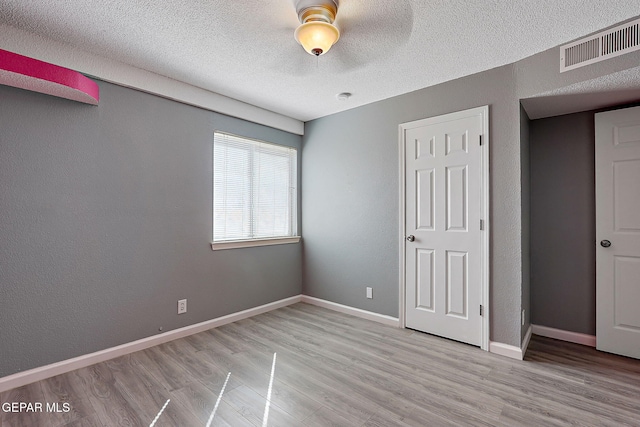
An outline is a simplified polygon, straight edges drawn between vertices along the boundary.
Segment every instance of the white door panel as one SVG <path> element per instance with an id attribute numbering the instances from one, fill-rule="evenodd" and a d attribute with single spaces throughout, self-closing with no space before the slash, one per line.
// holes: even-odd
<path id="1" fill-rule="evenodd" d="M 597 349 L 640 359 L 640 249 L 640 108 L 636 107 L 596 114 L 596 188 L 597 284 L 596 321 Z M 610 247 L 603 247 L 600 241 L 611 241 Z"/>
<path id="2" fill-rule="evenodd" d="M 483 262 L 485 258 L 482 231 L 480 227 L 484 206 L 483 148 L 480 144 L 480 137 L 486 133 L 487 108 L 481 108 L 423 120 L 402 125 L 402 141 L 404 152 L 405 215 L 404 222 L 405 234 L 415 239 L 405 242 L 405 323 L 408 327 L 476 345 L 483 345 L 483 324 L 479 308 L 483 301 Z"/>

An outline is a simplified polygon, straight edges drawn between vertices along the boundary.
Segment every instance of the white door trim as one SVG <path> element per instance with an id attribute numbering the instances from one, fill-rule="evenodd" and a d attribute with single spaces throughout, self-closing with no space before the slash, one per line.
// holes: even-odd
<path id="1" fill-rule="evenodd" d="M 482 157 L 482 181 L 481 185 L 482 191 L 482 216 L 484 224 L 482 236 L 481 287 L 481 299 L 483 307 L 481 349 L 489 351 L 490 312 L 489 299 L 490 243 L 490 231 L 489 202 L 490 198 L 489 179 L 489 105 L 438 116 L 439 121 L 444 116 L 454 121 L 465 117 L 481 115 L 483 124 L 481 153 Z M 406 206 L 405 193 L 406 189 L 405 174 L 405 146 L 403 138 L 405 130 L 427 124 L 436 117 L 399 124 L 398 132 L 399 158 L 399 258 L 399 319 L 401 328 L 406 328 L 405 301 L 406 284 L 405 275 L 406 260 L 405 239 L 406 234 L 405 225 Z"/>

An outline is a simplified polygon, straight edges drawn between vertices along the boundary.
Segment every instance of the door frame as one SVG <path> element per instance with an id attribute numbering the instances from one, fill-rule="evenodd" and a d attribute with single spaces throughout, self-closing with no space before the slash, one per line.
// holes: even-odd
<path id="1" fill-rule="evenodd" d="M 490 220 L 489 155 L 490 151 L 489 122 L 489 105 L 470 109 L 409 122 L 401 123 L 398 128 L 399 160 L 399 235 L 399 324 L 401 328 L 406 328 L 405 298 L 406 294 L 406 250 L 405 239 L 406 233 L 405 222 L 406 210 L 405 151 L 404 135 L 406 130 L 430 124 L 473 116 L 481 116 L 482 121 L 481 170 L 482 175 L 481 216 L 483 220 L 483 228 L 481 248 L 481 298 L 483 309 L 481 332 L 481 350 L 489 351 L 490 317 L 489 292 L 490 274 Z"/>

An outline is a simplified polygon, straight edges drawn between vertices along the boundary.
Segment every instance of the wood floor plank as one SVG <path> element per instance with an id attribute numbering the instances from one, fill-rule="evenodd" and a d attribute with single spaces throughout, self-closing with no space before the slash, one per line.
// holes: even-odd
<path id="1" fill-rule="evenodd" d="M 211 427 L 254 427 L 254 424 L 244 417 L 227 403 L 221 400 L 212 420 Z M 203 423 L 202 426 L 207 425 Z"/>
<path id="2" fill-rule="evenodd" d="M 227 378 L 228 370 L 216 364 L 201 358 L 198 350 L 194 347 L 185 339 L 180 339 L 158 346 L 159 350 L 174 361 L 188 372 L 189 377 L 193 380 L 197 380 L 214 392 L 220 390 Z M 241 384 L 238 380 L 236 374 L 229 379 L 225 389 L 229 391 Z M 203 351 L 209 351 L 205 348 Z"/>
<path id="3" fill-rule="evenodd" d="M 498 424 L 503 427 L 522 426 L 538 426 L 561 427 L 571 425 L 562 420 L 554 418 L 544 413 L 523 409 L 509 405 L 505 405 Z"/>
<path id="4" fill-rule="evenodd" d="M 286 351 L 279 352 L 276 378 L 297 391 L 298 395 L 303 395 L 319 405 L 328 405 L 342 417 L 350 421 L 352 425 L 360 425 L 372 415 L 371 405 L 364 400 L 358 400 L 355 394 L 343 392 L 340 388 L 326 384 L 323 374 L 305 363 L 304 359 L 297 359 L 290 353 Z M 243 352 L 243 357 L 250 363 L 264 364 L 265 357 L 272 358 L 271 354 L 257 352 Z"/>
<path id="5" fill-rule="evenodd" d="M 231 374 L 230 380 L 232 380 L 234 385 L 238 383 L 252 388 L 262 395 L 266 395 L 269 382 L 269 374 L 266 367 L 260 368 L 248 363 L 245 357 L 244 353 L 235 353 L 217 352 L 209 350 L 204 350 L 198 353 L 201 359 L 220 367 L 225 371 Z M 235 386 L 230 388 L 234 390 Z"/>
<path id="6" fill-rule="evenodd" d="M 183 387 L 193 380 L 193 378 L 186 369 L 170 358 L 165 356 L 156 346 L 142 351 L 130 354 L 135 363 L 143 365 L 146 370 L 150 373 L 169 391 Z"/>
<path id="7" fill-rule="evenodd" d="M 65 427 L 104 427 L 97 414 L 93 414 L 93 415 L 79 419 L 73 421 L 63 426 Z"/>
<path id="8" fill-rule="evenodd" d="M 310 399 L 314 401 L 330 407 L 341 417 L 350 421 L 350 425 L 360 425 L 379 409 L 373 406 L 369 398 L 346 388 L 344 385 L 327 375 L 323 370 L 306 363 L 304 359 L 283 349 L 279 353 L 277 378 Z"/>
<path id="9" fill-rule="evenodd" d="M 259 427 L 263 425 L 265 414 L 267 417 L 268 425 L 285 427 L 289 426 L 294 427 L 300 426 L 300 421 L 284 411 L 272 402 L 270 402 L 268 412 L 264 410 L 267 404 L 267 400 L 249 387 L 243 385 L 223 395 L 223 400 L 250 421 L 254 425 Z"/>
<path id="10" fill-rule="evenodd" d="M 294 358 L 302 358 L 308 366 L 322 374 L 323 381 L 336 390 L 345 390 L 363 400 L 367 401 L 372 414 L 381 409 L 397 414 L 407 413 L 407 424 L 415 426 L 424 426 L 425 419 L 436 420 L 441 425 L 455 425 L 447 420 L 448 414 L 444 417 L 440 414 L 433 412 L 432 408 L 420 404 L 416 404 L 402 394 L 402 398 L 397 398 L 395 394 L 383 385 L 377 384 L 372 384 L 367 375 L 358 369 L 353 369 L 347 361 L 337 361 L 332 358 L 333 354 L 326 354 L 320 349 L 312 353 L 299 345 L 297 340 L 291 340 L 291 336 L 287 333 L 268 327 L 257 319 L 254 326 L 265 339 L 281 347 L 281 351 Z M 311 354 L 315 357 L 307 359 L 303 358 Z"/>
<path id="11" fill-rule="evenodd" d="M 144 426 L 149 424 L 148 420 L 144 419 L 144 414 L 137 405 L 121 393 L 115 386 L 115 380 L 111 371 L 106 364 L 102 363 L 85 368 L 81 368 L 73 373 L 83 385 L 84 390 L 96 413 L 99 418 L 104 425 L 113 426 Z"/>
<path id="12" fill-rule="evenodd" d="M 613 395 L 608 392 L 600 390 L 596 387 L 590 387 L 583 384 L 578 385 L 549 379 L 543 375 L 511 369 L 510 377 L 514 381 L 521 381 L 531 385 L 528 392 L 536 392 L 541 395 L 545 395 L 545 390 L 554 389 L 553 401 L 560 404 L 569 405 L 585 413 L 600 413 L 620 423 L 628 422 L 640 412 L 640 394 L 628 395 Z"/>
<path id="13" fill-rule="evenodd" d="M 171 397 L 170 392 L 152 375 L 142 365 L 131 363 L 133 359 L 128 355 L 105 362 L 113 374 L 116 388 L 129 400 L 135 403 L 140 410 L 142 419 L 148 420 L 147 425 L 151 422 Z M 182 406 L 169 402 L 162 413 L 161 417 L 156 425 L 192 425 L 197 419 L 192 413 L 182 410 Z"/>
<path id="14" fill-rule="evenodd" d="M 273 355 L 277 355 L 271 392 L 269 426 L 422 427 L 427 426 L 640 426 L 640 361 L 599 352 L 591 348 L 534 336 L 524 361 L 513 360 L 482 351 L 477 348 L 410 330 L 394 328 L 315 306 L 300 303 L 157 346 L 0 394 L 0 402 L 16 401 L 72 403 L 73 411 L 66 414 L 0 413 L 0 427 L 26 426 L 33 427 L 148 425 L 166 401 L 170 400 L 155 426 L 205 426 L 216 407 L 212 426 L 239 427 L 261 426 L 271 379 Z M 226 380 L 225 392 L 219 397 Z"/>
<path id="15" fill-rule="evenodd" d="M 409 424 L 404 423 L 401 416 L 387 416 L 380 413 L 376 413 L 368 420 L 363 424 L 363 427 L 405 427 Z"/>
<path id="16" fill-rule="evenodd" d="M 186 342 L 197 351 L 200 351 L 206 349 L 210 349 L 214 348 L 214 345 L 208 334 L 205 332 L 195 334 L 182 338 Z"/>
<path id="17" fill-rule="evenodd" d="M 218 363 L 224 364 L 231 373 L 231 377 L 254 390 L 263 398 L 267 397 L 270 380 L 270 371 L 274 352 L 263 353 L 245 351 L 229 355 L 216 355 L 210 352 L 206 357 L 210 357 Z M 323 405 L 279 379 L 283 368 L 282 357 L 276 365 L 273 384 L 271 392 L 271 402 L 295 419 L 301 421 Z M 254 359 L 248 353 L 253 353 Z M 229 393 L 233 388 L 227 390 Z M 256 357 L 260 355 L 265 357 Z"/>
<path id="18" fill-rule="evenodd" d="M 342 381 L 353 381 L 355 386 L 366 387 L 369 394 L 376 392 L 381 396 L 385 394 L 395 395 L 402 394 L 404 399 L 412 403 L 417 407 L 426 408 L 433 414 L 442 417 L 451 417 L 463 419 L 472 425 L 491 425 L 499 416 L 502 404 L 495 399 L 487 399 L 480 395 L 468 397 L 449 388 L 432 388 L 432 393 L 421 393 L 418 386 L 412 383 L 410 376 L 402 379 L 379 371 L 388 369 L 384 362 L 373 369 L 370 362 L 364 362 L 355 357 L 349 342 L 339 343 L 323 340 L 323 347 L 316 336 L 312 338 L 306 337 L 291 327 L 287 333 L 283 333 L 274 329 L 272 333 L 277 337 L 271 339 L 285 338 L 290 334 L 299 341 L 306 340 L 307 344 L 315 346 L 315 354 L 324 356 L 324 363 L 330 360 L 336 371 L 343 374 Z M 359 361 L 358 369 L 349 369 L 355 361 Z M 265 325 L 259 325 L 265 328 L 270 328 Z"/>
<path id="19" fill-rule="evenodd" d="M 271 402 L 276 405 L 296 420 L 301 421 L 305 419 L 322 407 L 322 404 L 312 399 L 304 392 L 302 392 L 290 386 L 285 382 L 279 379 L 274 379 L 273 384 L 271 398 Z M 276 366 L 275 378 L 280 378 L 280 368 Z"/>
<path id="20" fill-rule="evenodd" d="M 212 421 L 212 426 L 252 427 L 252 424 L 238 412 L 220 399 L 219 404 L 218 400 L 222 386 L 217 393 L 212 391 L 199 382 L 194 382 L 180 389 L 171 392 L 172 402 L 194 415 L 198 421 L 189 425 L 200 425 L 205 426 L 210 418 Z M 212 412 L 214 416 L 211 418 Z M 218 406 L 216 409 L 216 402 Z M 225 394 L 227 393 L 225 388 Z"/>
<path id="21" fill-rule="evenodd" d="M 352 334 L 348 334 L 349 344 L 342 343 L 342 351 L 348 351 L 356 354 L 357 362 L 372 367 L 376 371 L 382 371 L 394 376 L 404 376 L 407 381 L 419 378 L 430 384 L 441 383 L 446 389 L 464 388 L 478 388 L 481 384 L 485 375 L 489 372 L 489 366 L 470 375 L 468 370 L 473 370 L 477 358 L 459 359 L 452 363 L 450 357 L 446 360 L 439 359 L 437 354 L 403 351 L 405 350 L 396 351 L 391 355 L 380 354 L 377 350 L 378 345 L 367 342 L 358 342 Z M 337 334 L 332 334 L 325 340 L 330 343 L 335 342 L 340 343 L 332 338 Z M 464 364 L 459 367 L 457 362 L 463 360 Z M 361 355 L 357 355 L 357 351 L 362 350 Z M 360 344 L 354 348 L 353 343 Z M 330 349 L 336 349 L 333 345 Z M 497 410 L 496 415 L 501 411 Z"/>
<path id="22" fill-rule="evenodd" d="M 308 427 L 332 427 L 357 426 L 365 425 L 361 423 L 356 423 L 341 416 L 329 407 L 322 407 L 305 419 L 301 425 Z"/>
<path id="23" fill-rule="evenodd" d="M 41 382 L 37 382 L 2 393 L 0 404 L 26 403 L 32 405 L 33 410 L 29 411 L 29 408 L 25 406 L 24 411 L 19 409 L 15 413 L 12 406 L 6 413 L 4 410 L 0 413 L 0 417 L 2 417 L 3 427 L 28 427 L 47 424 L 50 418 L 49 414 L 35 411 L 36 408 L 35 403 L 44 403 L 44 396 Z"/>
<path id="24" fill-rule="evenodd" d="M 593 347 L 579 346 L 548 338 L 538 337 L 531 344 L 531 351 L 528 355 L 527 360 L 544 364 L 551 370 L 555 370 L 576 375 L 581 375 L 585 378 L 595 379 L 602 378 L 622 383 L 632 387 L 640 387 L 636 379 L 640 373 L 638 360 L 597 351 Z"/>
<path id="25" fill-rule="evenodd" d="M 209 346 L 215 348 L 223 348 L 232 353 L 236 353 L 244 351 L 250 348 L 249 346 L 242 342 L 242 340 L 234 339 L 230 339 L 225 335 L 220 333 L 220 329 L 216 328 L 205 332 L 205 333 L 210 335 L 209 339 L 210 343 Z"/>
<path id="26" fill-rule="evenodd" d="M 440 338 L 429 336 L 428 346 L 424 345 L 427 335 L 405 330 L 406 334 L 396 334 L 395 338 L 372 332 L 363 331 L 356 327 L 349 327 L 342 322 L 332 322 L 317 316 L 301 311 L 297 313 L 291 314 L 298 317 L 297 323 L 320 334 L 318 329 L 319 325 L 323 325 L 327 334 L 334 337 L 348 336 L 350 343 L 359 345 L 353 347 L 361 350 L 368 348 L 378 356 L 384 355 L 389 358 L 399 353 L 410 354 L 412 358 L 420 358 L 421 356 L 430 360 L 436 359 L 442 362 L 441 366 L 448 368 L 452 372 L 474 372 L 480 375 L 485 374 L 493 367 L 490 361 L 477 358 L 477 348 L 464 345 Z M 468 361 L 472 358 L 476 362 L 470 365 Z M 276 312 L 266 314 L 275 316 L 280 315 Z M 383 328 L 390 328 L 382 324 Z"/>
<path id="27" fill-rule="evenodd" d="M 610 420 L 618 425 L 628 425 L 628 418 L 625 414 L 617 413 L 612 409 L 600 406 L 594 401 L 590 402 L 580 398 L 579 394 L 565 394 L 558 390 L 552 394 L 541 392 L 543 390 L 549 390 L 538 386 L 533 382 L 524 382 L 516 375 L 504 375 L 500 374 L 493 378 L 494 382 L 502 381 L 509 384 L 512 391 L 511 395 L 505 395 L 503 399 L 508 407 L 516 408 L 534 414 L 542 415 L 547 418 L 557 420 L 562 424 L 569 425 L 576 423 L 576 425 L 592 425 L 596 413 L 603 419 Z"/>
<path id="28" fill-rule="evenodd" d="M 43 380 L 41 383 L 45 402 L 55 404 L 57 411 L 49 413 L 51 426 L 65 426 L 75 421 L 94 415 L 95 411 L 89 400 L 84 395 L 83 390 L 78 388 L 69 379 L 70 377 L 66 375 L 58 375 L 58 376 Z M 68 405 L 69 412 L 66 411 L 65 405 Z"/>

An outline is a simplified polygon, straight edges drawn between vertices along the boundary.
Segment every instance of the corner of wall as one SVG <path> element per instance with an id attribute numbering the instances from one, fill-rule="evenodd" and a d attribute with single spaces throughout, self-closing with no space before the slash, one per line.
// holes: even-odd
<path id="1" fill-rule="evenodd" d="M 531 251 L 530 247 L 531 243 L 530 235 L 531 213 L 531 203 L 530 199 L 531 195 L 530 160 L 530 120 L 524 107 L 520 103 L 520 149 L 521 171 L 521 283 L 521 304 L 520 308 L 521 324 L 521 339 L 526 339 L 528 333 L 530 337 L 530 321 L 531 305 L 530 301 Z"/>

